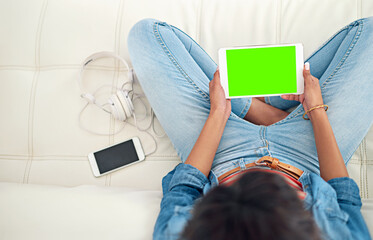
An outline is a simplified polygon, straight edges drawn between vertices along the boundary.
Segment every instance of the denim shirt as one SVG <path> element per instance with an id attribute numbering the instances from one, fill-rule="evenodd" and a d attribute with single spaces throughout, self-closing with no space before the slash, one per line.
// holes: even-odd
<path id="1" fill-rule="evenodd" d="M 303 186 L 303 190 L 307 195 L 304 201 L 305 208 L 312 212 L 315 220 L 322 233 L 323 239 L 357 239 L 361 240 L 366 239 L 370 239 L 370 235 L 360 211 L 362 205 L 357 184 L 349 177 L 335 178 L 325 182 L 319 175 L 305 171 L 299 179 Z M 197 169 L 190 165 L 181 163 L 173 170 L 164 177 L 162 181 L 163 195 L 160 212 L 154 228 L 153 239 L 157 240 L 174 239 L 178 239 L 184 227 L 191 216 L 191 211 L 196 200 L 202 196 L 213 187 L 219 184 L 215 175 L 211 171 L 208 178 Z"/>

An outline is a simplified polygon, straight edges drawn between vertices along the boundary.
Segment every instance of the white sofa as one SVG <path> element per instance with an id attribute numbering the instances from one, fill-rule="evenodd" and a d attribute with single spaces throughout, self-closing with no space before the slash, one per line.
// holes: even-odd
<path id="1" fill-rule="evenodd" d="M 78 126 L 78 115 L 85 103 L 81 98 L 77 82 L 81 62 L 90 54 L 102 50 L 115 52 L 130 62 L 127 49 L 127 35 L 131 27 L 141 19 L 150 17 L 162 20 L 179 27 L 195 39 L 216 61 L 218 47 L 251 44 L 258 44 L 300 42 L 304 44 L 306 57 L 343 26 L 359 18 L 373 15 L 373 0 L 214 0 L 79 0 L 32 0 L 2 0 L 0 4 L 0 180 L 0 239 L 130 239 L 150 239 L 159 208 L 161 197 L 161 178 L 180 161 L 168 138 L 157 138 L 158 150 L 141 163 L 100 178 L 95 178 L 92 173 L 86 155 L 90 152 L 138 135 L 147 153 L 155 147 L 149 136 L 128 124 L 118 135 L 98 136 L 85 132 Z M 373 230 L 373 134 L 372 129 L 358 149 L 348 165 L 349 173 L 359 185 L 363 202 L 363 214 L 370 229 Z M 121 85 L 126 80 L 127 72 L 118 62 L 108 59 L 92 64 L 85 75 L 84 86 L 91 91 L 103 84 Z M 90 107 L 83 114 L 83 124 L 92 130 L 113 133 L 123 125 L 98 108 Z M 135 83 L 135 91 L 141 93 L 139 85 Z M 160 124 L 156 121 L 155 128 L 161 131 Z M 142 111 L 138 105 L 135 111 Z"/>

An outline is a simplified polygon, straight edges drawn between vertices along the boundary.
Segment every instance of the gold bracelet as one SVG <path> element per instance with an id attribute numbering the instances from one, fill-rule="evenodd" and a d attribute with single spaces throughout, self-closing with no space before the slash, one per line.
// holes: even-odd
<path id="1" fill-rule="evenodd" d="M 329 110 L 328 109 L 328 105 L 320 105 L 313 107 L 306 111 L 303 115 L 303 119 L 306 120 L 311 120 L 307 117 L 306 119 L 305 116 L 305 115 L 314 110 L 320 108 L 325 108 L 325 111 Z"/>

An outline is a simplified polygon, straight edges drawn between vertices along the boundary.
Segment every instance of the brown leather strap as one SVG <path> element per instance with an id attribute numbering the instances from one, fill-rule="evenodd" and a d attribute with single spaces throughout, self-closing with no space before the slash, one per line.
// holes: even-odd
<path id="1" fill-rule="evenodd" d="M 279 163 L 279 160 L 275 158 L 273 158 L 273 160 L 270 166 L 272 169 L 276 169 Z"/>
<path id="2" fill-rule="evenodd" d="M 242 168 L 238 167 L 236 168 L 235 168 L 223 174 L 219 177 L 218 176 L 218 181 L 220 182 L 225 178 L 228 176 L 229 176 L 241 170 L 241 169 Z M 248 164 L 246 164 L 246 169 L 249 168 L 254 167 L 252 166 L 256 166 L 255 162 Z"/>
<path id="3" fill-rule="evenodd" d="M 289 175 L 298 180 L 299 178 L 303 173 L 303 171 L 291 165 L 280 162 L 277 158 L 273 158 L 269 156 L 265 156 L 252 163 L 246 164 L 246 169 L 256 166 L 266 166 L 276 170 L 282 171 Z M 225 178 L 228 176 L 240 171 L 242 167 L 237 167 L 225 173 L 218 178 L 219 183 L 220 182 Z"/>

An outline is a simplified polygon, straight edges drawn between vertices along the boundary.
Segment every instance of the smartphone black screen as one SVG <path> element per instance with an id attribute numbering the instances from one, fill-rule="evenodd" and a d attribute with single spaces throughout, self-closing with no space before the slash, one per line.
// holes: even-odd
<path id="1" fill-rule="evenodd" d="M 132 140 L 128 140 L 128 141 L 115 145 L 111 147 L 94 153 L 94 154 L 100 174 L 107 172 L 139 160 L 134 144 Z"/>

